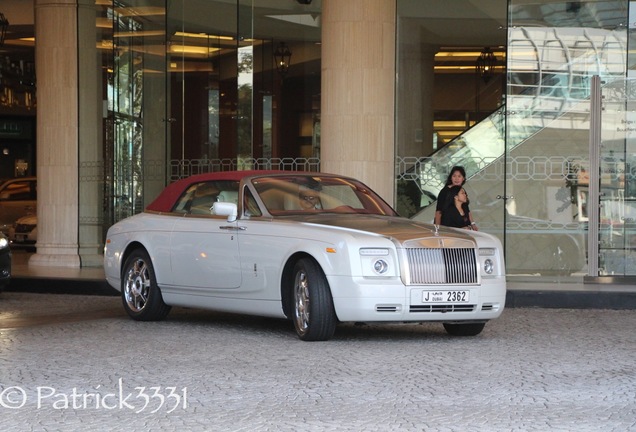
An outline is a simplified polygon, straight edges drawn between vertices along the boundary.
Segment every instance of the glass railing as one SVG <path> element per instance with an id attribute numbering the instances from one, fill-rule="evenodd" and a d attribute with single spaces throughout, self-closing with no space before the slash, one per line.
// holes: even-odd
<path id="1" fill-rule="evenodd" d="M 398 184 L 402 185 L 404 190 L 418 191 L 407 198 L 398 196 L 398 211 L 404 216 L 410 217 L 431 205 L 436 199 L 437 195 L 444 184 L 451 168 L 456 165 L 463 166 L 468 179 L 482 171 L 495 160 L 503 156 L 505 148 L 505 106 L 502 106 L 487 117 L 440 149 L 429 157 L 397 157 Z"/>

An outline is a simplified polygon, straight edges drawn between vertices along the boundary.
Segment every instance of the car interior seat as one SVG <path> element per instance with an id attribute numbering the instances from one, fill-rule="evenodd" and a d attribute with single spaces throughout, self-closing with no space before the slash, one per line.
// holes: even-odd
<path id="1" fill-rule="evenodd" d="M 301 208 L 299 200 L 300 199 L 298 194 L 285 193 L 284 198 L 284 209 L 287 210 L 301 210 Z"/>

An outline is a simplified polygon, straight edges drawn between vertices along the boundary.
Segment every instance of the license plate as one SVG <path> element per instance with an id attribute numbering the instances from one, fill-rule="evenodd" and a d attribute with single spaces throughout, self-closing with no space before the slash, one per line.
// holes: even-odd
<path id="1" fill-rule="evenodd" d="M 470 291 L 424 291 L 422 301 L 425 303 L 464 303 L 469 302 Z"/>

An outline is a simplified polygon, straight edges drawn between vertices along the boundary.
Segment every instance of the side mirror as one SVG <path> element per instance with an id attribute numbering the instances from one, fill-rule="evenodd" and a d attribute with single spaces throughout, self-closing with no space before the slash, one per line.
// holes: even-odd
<path id="1" fill-rule="evenodd" d="M 238 213 L 237 210 L 237 205 L 233 203 L 225 202 L 214 202 L 212 209 L 212 214 L 224 216 L 228 216 L 227 221 L 232 222 L 236 221 Z"/>

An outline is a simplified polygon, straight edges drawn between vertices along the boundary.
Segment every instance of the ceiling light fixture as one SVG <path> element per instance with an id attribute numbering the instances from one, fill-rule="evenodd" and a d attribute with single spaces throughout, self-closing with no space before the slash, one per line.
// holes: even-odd
<path id="1" fill-rule="evenodd" d="M 495 65 L 497 60 L 493 53 L 489 47 L 485 47 L 477 59 L 476 70 L 479 75 L 487 84 L 494 74 Z"/>
<path id="2" fill-rule="evenodd" d="M 274 58 L 276 65 L 276 67 L 282 78 L 284 78 L 288 72 L 289 67 L 292 54 L 288 46 L 284 42 L 280 42 L 278 47 L 274 52 Z"/>

